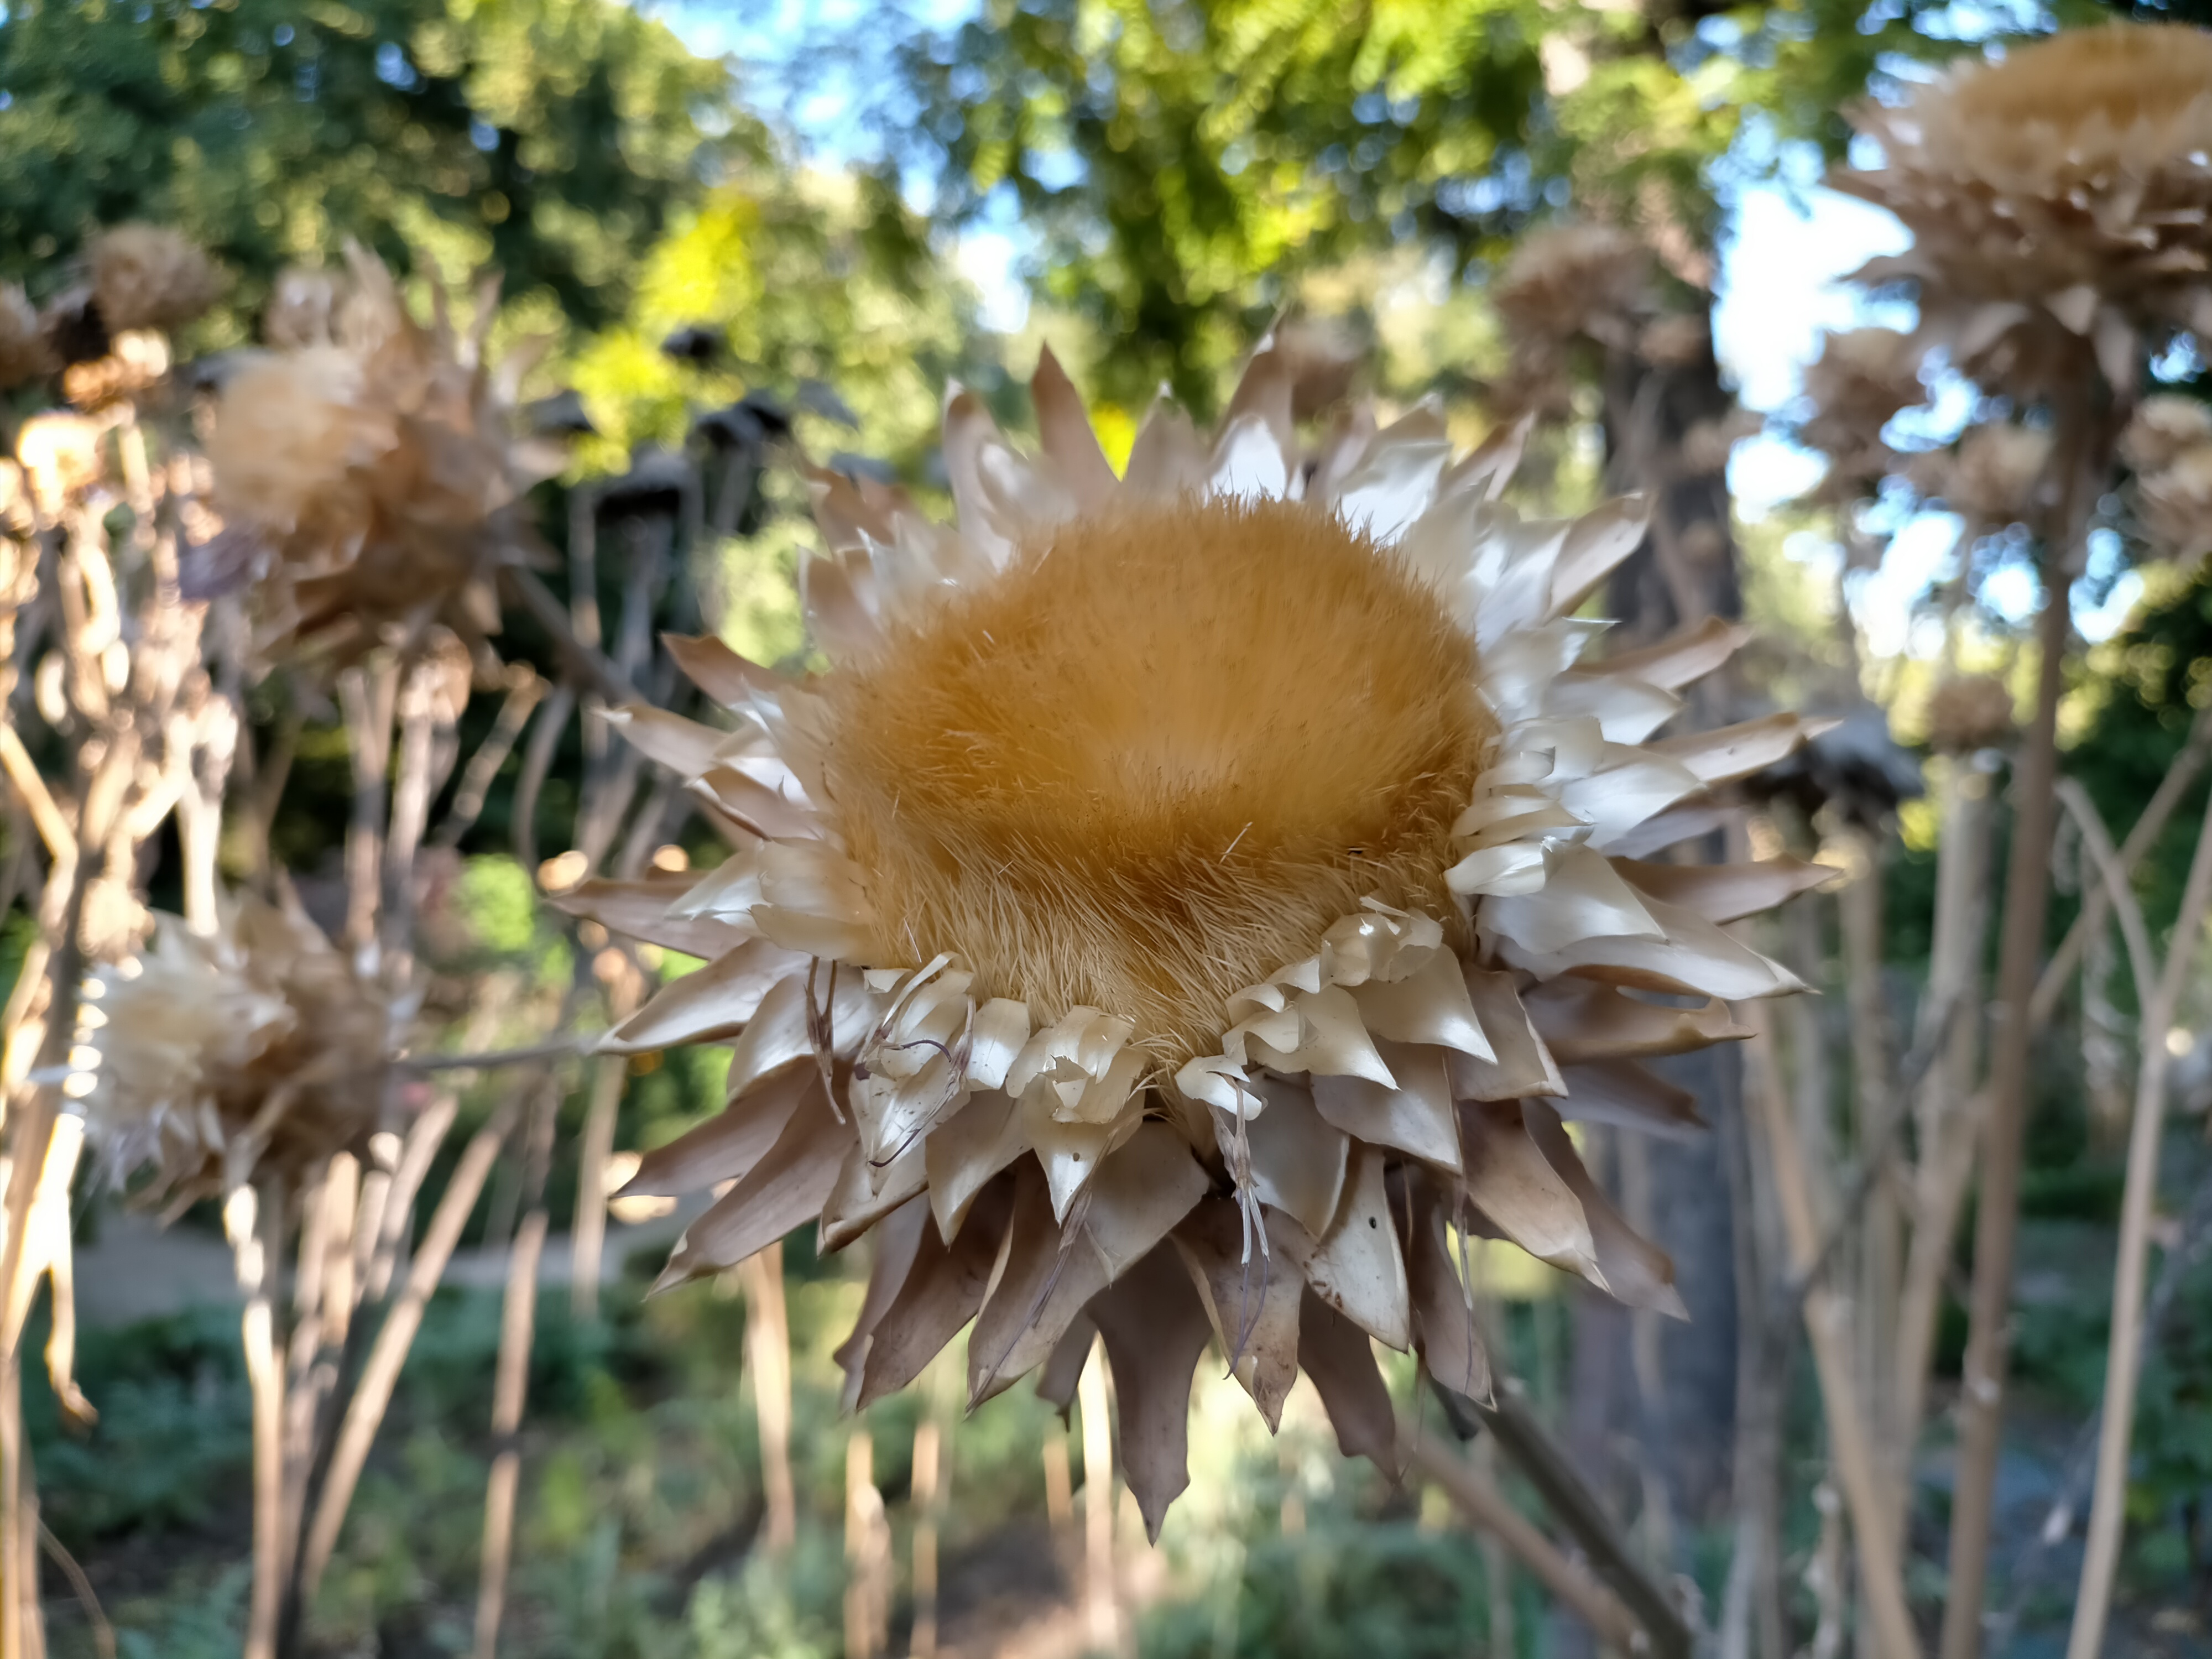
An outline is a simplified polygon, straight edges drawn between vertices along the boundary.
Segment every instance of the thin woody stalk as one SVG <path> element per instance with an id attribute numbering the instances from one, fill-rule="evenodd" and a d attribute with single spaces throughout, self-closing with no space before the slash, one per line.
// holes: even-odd
<path id="1" fill-rule="evenodd" d="M 2029 1075 L 2035 1028 L 2031 1012 L 2047 912 L 2051 848 L 2056 825 L 2057 716 L 2070 624 L 2071 574 L 2099 486 L 2109 472 L 2110 442 L 2102 416 L 2075 406 L 2063 410 L 2058 442 L 2064 500 L 2042 561 L 2044 601 L 2036 628 L 2039 658 L 2035 714 L 2014 772 L 2014 814 L 2009 852 L 1974 1252 L 1974 1278 L 1960 1407 L 1959 1450 L 1949 1552 L 1949 1592 L 1942 1637 L 1941 1659 L 1975 1659 L 1978 1649 L 2000 1445 Z"/>

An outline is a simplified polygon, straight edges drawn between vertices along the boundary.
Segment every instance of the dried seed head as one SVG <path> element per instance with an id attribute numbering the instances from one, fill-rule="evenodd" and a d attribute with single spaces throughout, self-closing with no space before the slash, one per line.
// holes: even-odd
<path id="1" fill-rule="evenodd" d="M 140 329 L 173 331 L 198 318 L 222 296 L 224 279 L 202 249 L 172 228 L 130 223 L 103 233 L 93 242 L 89 253 L 91 284 L 102 322 L 112 333 Z"/>
<path id="2" fill-rule="evenodd" d="M 2001 679 L 1990 675 L 1966 675 L 1948 678 L 1932 693 L 1928 711 L 1930 745 L 1939 752 L 1960 756 L 2000 745 L 2008 739 L 2015 727 L 2014 698 Z"/>

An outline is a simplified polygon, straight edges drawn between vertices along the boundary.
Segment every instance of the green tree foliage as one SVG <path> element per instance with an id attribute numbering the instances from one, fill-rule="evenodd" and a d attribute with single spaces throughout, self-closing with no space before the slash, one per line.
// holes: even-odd
<path id="1" fill-rule="evenodd" d="M 917 105 L 891 144 L 896 160 L 934 173 L 946 217 L 975 216 L 1006 192 L 1043 238 L 1036 277 L 1044 297 L 1086 315 L 1122 346 L 1109 357 L 1108 392 L 1131 398 L 1165 378 L 1195 407 L 1210 407 L 1221 369 L 1265 323 L 1297 274 L 1367 247 L 1415 243 L 1463 273 L 1539 215 L 1570 205 L 1641 223 L 1679 272 L 1694 276 L 1717 230 L 1711 168 L 1754 120 L 1767 135 L 1843 143 L 1839 105 L 1866 88 L 1884 55 L 1943 51 L 1914 27 L 1921 0 L 1875 9 L 1837 0 L 1724 9 L 1706 0 L 1626 7 L 1504 0 L 989 0 L 981 17 L 946 33 L 911 39 L 897 58 Z"/>
<path id="2" fill-rule="evenodd" d="M 27 0 L 0 21 L 0 141 L 10 163 L 0 179 L 0 274 L 48 278 L 91 228 L 136 218 L 173 222 L 198 238 L 241 276 L 237 304 L 250 309 L 275 269 L 356 236 L 404 269 L 411 246 L 442 240 L 507 272 L 510 295 L 542 290 L 575 321 L 596 326 L 623 311 L 635 261 L 727 155 L 758 146 L 758 128 L 738 114 L 726 67 L 694 56 L 663 27 L 609 0 Z"/>

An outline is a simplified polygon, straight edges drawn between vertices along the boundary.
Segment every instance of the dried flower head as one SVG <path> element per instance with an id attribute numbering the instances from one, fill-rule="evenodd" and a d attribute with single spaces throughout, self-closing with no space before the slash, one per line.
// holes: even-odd
<path id="1" fill-rule="evenodd" d="M 1314 1378 L 1346 1448 L 1388 1455 L 1392 1431 L 1369 1338 L 1414 1351 L 1447 1387 L 1483 1395 L 1489 1370 L 1450 1259 L 1448 1227 L 1495 1233 L 1636 1304 L 1680 1313 L 1666 1257 L 1628 1230 L 1578 1160 L 1561 1114 L 1671 1130 L 1689 1122 L 1690 1101 L 1637 1062 L 1741 1035 L 1722 1002 L 1796 989 L 1797 982 L 1722 928 L 1820 878 L 1789 862 L 1719 870 L 1638 861 L 1695 828 L 1668 811 L 1790 752 L 1811 728 L 1791 714 L 1655 743 L 1686 683 L 1724 660 L 1741 636 L 1716 622 L 1635 654 L 1580 662 L 1599 628 L 1572 613 L 1644 537 L 1642 507 L 1617 501 L 1574 521 L 1526 522 L 1498 502 L 1523 428 L 1455 461 L 1440 417 L 1423 408 L 1380 432 L 1349 424 L 1310 465 L 1292 443 L 1290 367 L 1270 348 L 1258 355 L 1211 441 L 1170 407 L 1152 412 L 1117 479 L 1073 387 L 1048 355 L 1033 386 L 1043 456 L 1018 453 L 971 392 L 948 402 L 944 444 L 958 526 L 928 523 L 896 489 L 811 474 L 828 552 L 801 567 L 802 603 L 830 671 L 786 680 L 707 640 L 677 642 L 688 672 L 744 722 L 728 732 L 635 705 L 613 716 L 634 743 L 678 770 L 748 844 L 714 871 L 579 886 L 559 902 L 606 925 L 711 958 L 611 1034 L 617 1052 L 737 1036 L 726 1115 L 644 1160 L 633 1194 L 735 1182 L 678 1244 L 668 1279 L 716 1270 L 816 1216 L 829 1249 L 877 1230 L 874 1281 L 843 1360 L 857 1401 L 902 1387 L 970 1316 L 969 1391 L 981 1400 L 1103 1333 L 1121 1390 L 1132 1487 L 1153 1528 L 1183 1482 L 1182 1428 L 1193 1365 L 1213 1339 L 1272 1424 L 1300 1366 Z M 1705 1000 L 1662 1006 L 1636 990 Z"/>
<path id="2" fill-rule="evenodd" d="M 223 278 L 202 249 L 173 228 L 131 223 L 102 233 L 91 245 L 88 259 L 92 289 L 102 324 L 112 333 L 143 329 L 172 331 L 199 318 L 222 295 Z"/>
<path id="3" fill-rule="evenodd" d="M 274 283 L 262 319 L 263 337 L 270 346 L 281 349 L 296 349 L 331 343 L 333 325 L 345 298 L 345 286 L 337 274 L 318 268 L 290 266 L 279 272 Z"/>
<path id="4" fill-rule="evenodd" d="M 1686 313 L 1665 315 L 1646 325 L 1637 338 L 1636 353 L 1648 363 L 1659 368 L 1685 368 L 1705 359 L 1711 351 L 1710 325 L 1705 316 Z"/>
<path id="5" fill-rule="evenodd" d="M 140 330 L 119 333 L 112 337 L 109 354 L 102 358 L 71 363 L 63 373 L 63 392 L 70 403 L 85 410 L 96 410 L 123 398 L 140 396 L 159 385 L 169 371 L 171 360 L 166 337 L 153 330 Z"/>
<path id="6" fill-rule="evenodd" d="M 175 916 L 159 916 L 149 950 L 133 962 L 99 975 L 101 995 L 86 1005 L 97 1028 L 98 1070 L 87 1104 L 88 1127 L 115 1181 L 152 1171 L 141 1199 L 175 1209 L 265 1173 L 292 1179 L 329 1154 L 356 1146 L 375 1129 L 384 1106 L 390 1039 L 388 1004 L 295 905 L 275 906 L 246 895 L 229 907 L 215 937 L 195 935 Z"/>
<path id="7" fill-rule="evenodd" d="M 2001 422 L 1973 427 L 1963 435 L 1954 452 L 1936 452 L 1917 458 L 1908 472 L 1917 488 L 1985 529 L 2018 523 L 2031 524 L 2047 504 L 2045 486 L 2051 462 L 2051 439 L 2046 431 Z"/>
<path id="8" fill-rule="evenodd" d="M 427 328 L 410 317 L 385 266 L 357 248 L 350 251 L 352 284 L 337 314 L 331 341 L 272 353 L 243 368 L 225 385 L 209 446 L 216 505 L 233 530 L 257 537 L 266 548 L 259 598 L 261 650 L 314 649 L 342 662 L 385 638 L 412 642 L 437 621 L 472 642 L 499 629 L 495 582 L 499 567 L 521 556 L 527 535 L 514 510 L 525 488 L 557 465 L 509 434 L 514 372 L 495 373 L 482 358 L 495 294 L 481 292 L 473 332 L 457 340 L 443 317 Z"/>
<path id="9" fill-rule="evenodd" d="M 2010 50 L 2002 59 L 1966 64 L 1914 91 L 1897 108 L 1863 106 L 1850 112 L 1855 125 L 1882 145 L 1885 166 L 1832 174 L 1835 186 L 1890 209 L 1914 234 L 1907 252 L 1873 261 L 1860 275 L 1867 281 L 1913 280 L 1920 288 L 1922 344 L 1947 346 L 1955 362 L 1986 385 L 2021 396 L 2045 395 L 2093 371 L 2131 393 L 2145 335 L 2212 323 L 2206 278 L 2212 228 L 2212 33 L 2184 26 L 2120 23 L 2066 32 Z"/>
<path id="10" fill-rule="evenodd" d="M 1942 754 L 1963 755 L 2000 745 L 2010 737 L 2015 727 L 2014 697 L 2001 679 L 1990 674 L 1954 676 L 1939 685 L 1930 697 L 1928 711 L 1930 746 Z"/>
<path id="11" fill-rule="evenodd" d="M 2173 394 L 2159 394 L 2145 398 L 2135 410 L 2121 436 L 2118 447 L 2123 460 L 2137 473 L 2155 473 L 2171 466 L 2186 452 L 2212 443 L 2212 406 L 2197 398 Z"/>
<path id="12" fill-rule="evenodd" d="M 0 285 L 0 391 L 52 374 L 58 363 L 45 337 L 42 322 L 20 284 Z"/>
<path id="13" fill-rule="evenodd" d="M 1892 454 L 1881 437 L 1883 428 L 1903 409 L 1922 404 L 1927 392 L 1918 375 L 1922 350 L 1908 336 L 1890 328 L 1869 327 L 1825 334 L 1821 354 L 1805 371 L 1805 392 L 1814 410 L 1800 429 L 1806 442 L 1830 456 L 1840 467 L 1875 477 L 1888 471 Z"/>
<path id="14" fill-rule="evenodd" d="M 1553 225 L 1531 231 L 1521 241 L 1492 286 L 1492 303 L 1516 342 L 1562 345 L 1580 337 L 1626 346 L 1636 339 L 1636 325 L 1650 306 L 1651 255 L 1643 242 L 1631 233 L 1606 224 Z"/>

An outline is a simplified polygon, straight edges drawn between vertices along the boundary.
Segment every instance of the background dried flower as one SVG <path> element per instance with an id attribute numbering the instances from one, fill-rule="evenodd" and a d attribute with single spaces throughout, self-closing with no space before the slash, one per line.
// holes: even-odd
<path id="1" fill-rule="evenodd" d="M 1492 301 L 1515 339 L 1559 346 L 1582 336 L 1624 347 L 1635 340 L 1634 324 L 1650 305 L 1651 255 L 1641 240 L 1629 232 L 1600 223 L 1552 226 L 1528 234 L 1492 284 Z"/>
<path id="2" fill-rule="evenodd" d="M 117 334 L 112 340 L 110 354 L 102 358 L 70 364 L 63 373 L 63 392 L 69 401 L 82 410 L 94 410 L 126 396 L 138 396 L 155 387 L 167 374 L 172 362 L 166 337 L 154 330 L 135 330 Z"/>
<path id="3" fill-rule="evenodd" d="M 274 353 L 238 372 L 224 387 L 208 447 L 218 507 L 233 527 L 257 534 L 273 552 L 259 594 L 264 653 L 315 646 L 343 662 L 383 637 L 414 638 L 438 621 L 472 642 L 499 629 L 495 569 L 518 555 L 528 538 L 510 514 L 524 490 L 554 465 L 508 431 L 514 372 L 494 374 L 481 356 L 493 304 L 482 294 L 473 333 L 457 338 L 443 319 L 426 328 L 409 316 L 388 270 L 371 256 L 353 249 L 349 291 L 337 308 L 332 341 Z M 283 327 L 306 326 L 302 313 L 288 313 Z"/>
<path id="4" fill-rule="evenodd" d="M 41 322 L 20 284 L 0 285 L 0 390 L 52 374 L 57 366 L 56 358 L 45 337 Z"/>
<path id="5" fill-rule="evenodd" d="M 2187 450 L 2212 442 L 2212 407 L 2197 398 L 2173 394 L 2159 394 L 2145 398 L 2134 412 L 2119 441 L 2119 453 L 2127 465 L 2139 473 L 2154 472 L 2172 465 Z"/>
<path id="6" fill-rule="evenodd" d="M 1863 281 L 1912 280 L 1920 285 L 1923 345 L 1948 347 L 1954 361 L 1984 384 L 2029 396 L 2055 390 L 2094 367 L 2113 386 L 2130 392 L 2144 333 L 2185 325 L 2204 331 L 2212 307 L 2205 278 L 2212 228 L 2212 34 L 2191 27 L 2126 24 L 2066 32 L 1944 75 L 1893 108 L 1866 104 L 1848 112 L 1854 125 L 1883 146 L 1885 166 L 1832 174 L 1834 186 L 1890 209 L 1914 234 L 1911 250 L 1870 262 Z"/>
<path id="7" fill-rule="evenodd" d="M 281 271 L 273 284 L 262 319 L 263 338 L 272 347 L 290 350 L 331 343 L 333 325 L 345 297 L 345 286 L 337 274 L 320 269 L 295 266 Z"/>
<path id="8" fill-rule="evenodd" d="M 2010 736 L 2015 726 L 2014 698 L 2001 679 L 1990 675 L 1963 675 L 1947 679 L 1931 695 L 1928 712 L 1930 745 L 1940 753 L 1965 755 L 2000 744 Z"/>
<path id="9" fill-rule="evenodd" d="M 1915 458 L 1907 475 L 1923 495 L 1941 498 L 1950 508 L 1985 526 L 2031 522 L 2044 504 L 2042 486 L 2051 463 L 2051 441 L 2047 432 L 2001 422 L 1969 428 L 1952 452 L 1936 452 Z"/>
<path id="10" fill-rule="evenodd" d="M 376 1127 L 384 1103 L 389 1039 L 387 1004 L 301 910 L 245 896 L 238 900 L 212 938 L 192 933 L 177 916 L 158 916 L 151 947 L 128 968 L 105 971 L 98 1001 L 100 1069 L 88 1103 L 88 1126 L 117 1181 L 151 1170 L 143 1200 L 179 1206 L 264 1172 L 295 1176 L 316 1160 L 362 1142 Z"/>
<path id="11" fill-rule="evenodd" d="M 91 245 L 89 261 L 92 289 L 102 323 L 113 333 L 138 329 L 173 330 L 198 319 L 221 296 L 225 284 L 220 273 L 201 248 L 172 228 L 144 225 L 124 225 L 103 234 Z"/>
<path id="12" fill-rule="evenodd" d="M 1903 409 L 1922 404 L 1927 392 L 1918 375 L 1921 352 L 1907 335 L 1889 328 L 1870 327 L 1825 334 L 1821 353 L 1806 369 L 1804 387 L 1814 412 L 1800 427 L 1804 441 L 1843 463 L 1891 455 L 1881 437 L 1882 428 Z"/>

